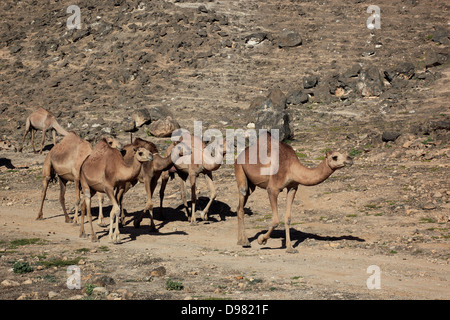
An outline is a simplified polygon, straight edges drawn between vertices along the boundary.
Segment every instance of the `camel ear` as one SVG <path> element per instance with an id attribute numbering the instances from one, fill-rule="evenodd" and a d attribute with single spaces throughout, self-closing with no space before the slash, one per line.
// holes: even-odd
<path id="1" fill-rule="evenodd" d="M 326 157 L 329 157 L 332 153 L 332 151 L 327 151 L 326 153 Z"/>
<path id="2" fill-rule="evenodd" d="M 134 153 L 138 150 L 137 149 L 136 147 L 133 147 L 133 151 Z"/>

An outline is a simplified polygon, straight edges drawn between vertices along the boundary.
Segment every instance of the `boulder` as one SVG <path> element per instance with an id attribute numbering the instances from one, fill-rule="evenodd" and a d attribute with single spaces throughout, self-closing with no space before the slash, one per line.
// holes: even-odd
<path id="1" fill-rule="evenodd" d="M 447 28 L 439 26 L 440 27 L 436 27 L 434 33 L 432 34 L 432 38 L 431 40 L 437 43 L 446 45 L 450 44 L 450 33 Z"/>
<path id="2" fill-rule="evenodd" d="M 257 97 L 251 102 L 249 110 L 249 120 L 255 123 L 255 129 L 268 129 L 266 130 L 275 129 L 279 130 L 279 137 L 280 141 L 293 137 L 289 124 L 290 120 L 288 112 L 286 110 L 286 98 L 283 92 L 279 89 L 272 89 L 267 97 Z"/>
<path id="3" fill-rule="evenodd" d="M 172 119 L 173 118 L 169 116 L 164 119 L 159 119 L 151 123 L 148 127 L 149 132 L 154 136 L 157 137 L 167 137 L 171 136 L 172 132 L 180 128 L 180 126 L 176 120 Z"/>
<path id="4" fill-rule="evenodd" d="M 134 111 L 132 115 L 132 119 L 134 120 L 136 127 L 140 127 L 151 122 L 151 118 L 150 114 L 147 109 L 139 109 L 135 111 Z"/>
<path id="5" fill-rule="evenodd" d="M 384 87 L 383 79 L 380 72 L 378 68 L 374 66 L 372 66 L 367 69 L 361 71 L 359 77 L 357 84 L 357 89 L 361 96 L 365 97 L 378 96 L 383 93 Z"/>
<path id="6" fill-rule="evenodd" d="M 308 94 L 304 91 L 300 89 L 295 89 L 289 93 L 287 97 L 286 102 L 287 104 L 298 105 L 302 104 L 307 103 L 309 98 Z"/>
<path id="7" fill-rule="evenodd" d="M 278 46 L 281 48 L 295 47 L 301 45 L 302 43 L 302 39 L 299 33 L 289 30 L 283 30 L 278 39 Z"/>
<path id="8" fill-rule="evenodd" d="M 386 131 L 382 133 L 382 141 L 384 142 L 395 141 L 401 134 L 397 132 L 387 131 Z"/>
<path id="9" fill-rule="evenodd" d="M 393 67 L 388 69 L 384 71 L 384 74 L 387 80 L 390 82 L 397 78 L 406 79 L 410 79 L 414 76 L 415 72 L 415 67 L 413 63 L 409 62 L 403 62 Z"/>
<path id="10" fill-rule="evenodd" d="M 309 89 L 315 87 L 317 85 L 318 81 L 318 77 L 314 75 L 309 75 L 311 76 L 305 76 L 303 79 L 303 86 L 305 89 Z"/>

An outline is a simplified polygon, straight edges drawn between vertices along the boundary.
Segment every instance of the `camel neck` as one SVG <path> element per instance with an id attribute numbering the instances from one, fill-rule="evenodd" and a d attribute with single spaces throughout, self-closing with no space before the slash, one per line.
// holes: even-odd
<path id="1" fill-rule="evenodd" d="M 173 164 L 172 158 L 170 152 L 169 155 L 165 157 L 161 157 L 159 154 L 155 154 L 153 155 L 154 159 L 153 158 L 153 163 L 155 170 L 160 171 L 166 170 L 170 168 Z"/>
<path id="2" fill-rule="evenodd" d="M 134 157 L 133 161 L 131 165 L 126 165 L 124 161 L 122 161 L 123 166 L 122 170 L 118 170 L 119 176 L 118 174 L 117 180 L 122 182 L 124 181 L 128 181 L 136 179 L 140 172 L 141 167 L 141 163 Z"/>
<path id="3" fill-rule="evenodd" d="M 300 184 L 307 186 L 311 186 L 319 184 L 328 178 L 334 171 L 328 165 L 325 158 L 317 167 L 313 168 L 309 168 L 303 165 L 297 160 L 297 163 L 293 166 L 292 173 L 294 180 Z"/>

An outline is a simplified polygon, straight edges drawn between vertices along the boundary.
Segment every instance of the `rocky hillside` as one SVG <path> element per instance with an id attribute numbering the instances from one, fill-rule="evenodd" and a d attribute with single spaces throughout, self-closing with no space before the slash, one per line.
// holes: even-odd
<path id="1" fill-rule="evenodd" d="M 383 130 L 417 126 L 409 131 L 423 134 L 429 120 L 445 122 L 439 124 L 448 130 L 448 111 L 445 105 L 433 105 L 438 110 L 422 109 L 424 99 L 432 98 L 432 92 L 426 90 L 449 64 L 448 4 L 442 1 L 427 1 L 405 0 L 398 2 L 381 0 L 376 3 L 381 8 L 381 28 L 371 30 L 366 27 L 368 2 L 359 0 L 345 1 L 273 1 L 203 1 L 125 0 L 79 1 L 82 28 L 69 30 L 66 23 L 71 14 L 66 12 L 71 1 L 6 0 L 1 2 L 0 47 L 0 107 L 1 119 L 0 134 L 15 144 L 20 141 L 27 115 L 41 106 L 54 112 L 61 124 L 79 132 L 90 139 L 102 133 L 122 134 L 136 110 L 148 109 L 153 120 L 170 114 L 185 128 L 191 129 L 195 120 L 204 120 L 203 127 L 240 128 L 253 121 L 260 127 L 284 126 L 289 131 L 283 137 L 293 139 L 306 138 L 312 127 L 340 126 L 352 123 L 359 126 L 367 124 L 366 133 L 381 134 Z M 270 118 L 260 112 L 267 107 L 271 111 Z M 147 134 L 145 125 L 139 134 Z"/>

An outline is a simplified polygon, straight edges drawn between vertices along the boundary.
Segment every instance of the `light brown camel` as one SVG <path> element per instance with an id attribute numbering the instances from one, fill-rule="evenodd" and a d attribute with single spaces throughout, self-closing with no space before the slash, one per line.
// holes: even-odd
<path id="1" fill-rule="evenodd" d="M 147 211 L 149 211 L 150 219 L 150 227 L 152 231 L 156 230 L 153 218 L 153 210 L 152 197 L 158 181 L 163 171 L 170 169 L 174 165 L 170 153 L 165 157 L 160 156 L 157 148 L 155 144 L 151 142 L 138 138 L 136 138 L 133 143 L 124 146 L 122 150 L 123 157 L 126 164 L 130 166 L 133 161 L 134 157 L 133 149 L 141 147 L 146 149 L 153 154 L 153 161 L 144 162 L 140 173 L 136 180 L 127 182 L 124 186 L 119 188 L 116 197 L 121 208 L 121 219 L 123 224 L 124 215 L 122 202 L 124 194 L 139 181 L 144 184 L 147 196 L 147 202 L 143 212 L 140 216 L 134 219 L 134 227 L 139 228 L 143 217 Z M 168 147 L 171 149 L 177 144 L 174 142 Z"/>
<path id="2" fill-rule="evenodd" d="M 196 194 L 196 179 L 200 174 L 204 174 L 210 193 L 209 201 L 204 209 L 200 214 L 201 220 L 207 220 L 209 209 L 216 196 L 216 192 L 212 176 L 212 172 L 220 168 L 224 156 L 226 151 L 221 144 L 217 146 L 214 157 L 208 152 L 204 152 L 206 147 L 205 143 L 198 137 L 190 135 L 189 133 L 184 133 L 181 137 L 179 144 L 175 147 L 179 150 L 180 157 L 175 162 L 171 171 L 175 171 L 180 179 L 181 196 L 186 211 L 186 215 L 192 226 L 196 224 L 195 208 L 197 199 Z M 165 171 L 162 176 L 162 180 L 160 190 L 160 208 L 163 208 L 163 202 L 165 189 L 170 176 L 169 172 Z M 191 186 L 191 199 L 192 205 L 190 218 L 186 197 L 186 188 L 185 183 L 188 178 Z M 173 147 L 169 147 L 166 153 L 171 154 Z"/>
<path id="3" fill-rule="evenodd" d="M 255 144 L 246 148 L 237 158 L 235 162 L 235 173 L 239 194 L 239 204 L 237 209 L 238 225 L 238 245 L 246 246 L 250 246 L 249 241 L 245 234 L 244 219 L 244 207 L 250 194 L 254 191 L 256 186 L 267 190 L 272 212 L 272 222 L 267 232 L 259 236 L 257 240 L 260 245 L 266 243 L 274 229 L 278 226 L 279 222 L 277 204 L 277 199 L 279 194 L 283 189 L 287 188 L 287 202 L 285 218 L 285 223 L 286 245 L 288 253 L 294 253 L 298 251 L 292 248 L 289 229 L 291 220 L 291 210 L 293 201 L 297 191 L 298 185 L 311 186 L 317 185 L 324 181 L 336 170 L 353 164 L 353 160 L 349 156 L 336 152 L 327 152 L 324 160 L 315 168 L 309 168 L 302 165 L 298 159 L 292 147 L 279 141 L 278 158 L 275 152 L 271 155 L 272 145 L 275 141 L 268 133 L 267 137 L 267 149 L 263 151 L 271 161 L 265 161 L 265 165 L 261 165 L 260 153 L 258 149 L 261 135 Z M 274 174 L 261 175 L 261 169 L 268 169 L 273 172 L 274 165 L 278 164 L 278 171 Z M 250 156 L 254 156 L 257 160 L 255 164 L 250 164 Z"/>
<path id="4" fill-rule="evenodd" d="M 31 130 L 31 142 L 34 152 L 36 153 L 34 142 L 34 137 L 35 131 L 40 130 L 42 131 L 42 138 L 41 145 L 40 154 L 42 154 L 42 150 L 44 146 L 46 130 L 52 130 L 53 143 L 56 144 L 56 135 L 55 131 L 64 136 L 69 133 L 57 122 L 56 118 L 53 113 L 42 108 L 40 108 L 33 112 L 26 120 L 26 127 L 24 135 L 22 140 L 22 144 L 18 151 L 22 152 L 23 147 L 26 136 Z"/>
<path id="5" fill-rule="evenodd" d="M 81 222 L 80 237 L 85 237 L 84 226 L 84 216 L 86 208 L 91 228 L 91 241 L 97 241 L 97 237 L 93 229 L 91 211 L 91 198 L 97 192 L 106 193 L 111 202 L 113 207 L 110 213 L 110 223 L 109 238 L 114 243 L 119 243 L 119 220 L 120 208 L 114 193 L 114 189 L 121 186 L 125 183 L 137 179 L 143 163 L 154 160 L 151 152 L 144 148 L 134 148 L 134 159 L 131 165 L 126 165 L 120 151 L 110 147 L 105 139 L 102 139 L 95 147 L 92 152 L 81 166 L 80 178 L 84 199 L 81 210 Z"/>
<path id="6" fill-rule="evenodd" d="M 43 187 L 41 197 L 41 203 L 37 218 L 36 220 L 43 220 L 43 208 L 49 181 L 58 176 L 60 185 L 60 191 L 59 200 L 65 216 L 65 223 L 72 222 L 67 213 L 65 205 L 65 194 L 67 181 L 72 181 L 75 185 L 76 196 L 74 222 L 78 223 L 78 211 L 80 196 L 80 190 L 79 186 L 80 180 L 80 169 L 82 164 L 91 152 L 92 148 L 89 142 L 79 137 L 75 132 L 71 131 L 58 143 L 51 149 L 44 160 L 43 171 Z M 116 139 L 109 137 L 105 137 L 108 144 L 114 148 L 120 148 L 120 144 Z M 102 202 L 103 196 L 99 193 L 99 217 L 103 216 L 102 211 Z"/>

